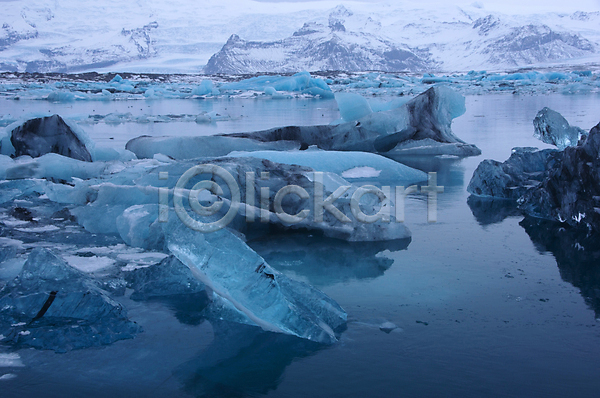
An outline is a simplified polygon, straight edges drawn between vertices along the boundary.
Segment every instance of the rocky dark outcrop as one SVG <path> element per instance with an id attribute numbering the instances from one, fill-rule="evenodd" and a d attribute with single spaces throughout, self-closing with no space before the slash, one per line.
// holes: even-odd
<path id="1" fill-rule="evenodd" d="M 542 183 L 537 187 L 526 192 L 520 200 L 520 209 L 530 215 L 542 218 L 566 223 L 572 226 L 584 227 L 600 232 L 600 123 L 590 130 L 590 134 L 582 145 L 575 147 L 568 147 L 557 156 L 554 164 L 546 172 Z"/>

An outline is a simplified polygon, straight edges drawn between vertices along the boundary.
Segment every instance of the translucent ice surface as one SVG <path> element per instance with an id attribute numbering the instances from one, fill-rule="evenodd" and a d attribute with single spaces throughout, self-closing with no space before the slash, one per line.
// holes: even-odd
<path id="1" fill-rule="evenodd" d="M 537 114 L 533 122 L 535 129 L 535 137 L 546 143 L 557 146 L 560 150 L 570 146 L 576 146 L 579 141 L 586 133 L 583 129 L 575 126 L 570 126 L 567 120 L 559 113 L 549 108 L 545 107 Z"/>
<path id="2" fill-rule="evenodd" d="M 334 301 L 318 290 L 306 284 L 292 280 L 272 268 L 255 252 L 236 236 L 227 230 L 222 230 L 209 234 L 202 234 L 180 224 L 169 231 L 167 239 L 169 249 L 177 258 L 191 269 L 193 274 L 215 293 L 230 302 L 236 309 L 265 330 L 295 335 L 310 340 L 323 343 L 332 343 L 338 340 L 334 332 L 344 326 L 347 316 L 344 310 Z"/>

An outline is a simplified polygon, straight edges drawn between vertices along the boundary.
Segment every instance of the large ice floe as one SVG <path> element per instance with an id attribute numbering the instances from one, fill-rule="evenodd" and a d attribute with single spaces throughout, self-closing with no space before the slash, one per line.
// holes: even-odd
<path id="1" fill-rule="evenodd" d="M 503 163 L 485 159 L 475 171 L 467 190 L 473 195 L 493 199 L 507 199 L 514 203 L 523 214 L 597 232 L 600 230 L 600 125 L 595 126 L 587 134 L 580 129 L 570 126 L 560 114 L 545 108 L 535 117 L 536 137 L 556 145 L 563 150 L 528 148 L 515 148 L 510 158 Z"/>

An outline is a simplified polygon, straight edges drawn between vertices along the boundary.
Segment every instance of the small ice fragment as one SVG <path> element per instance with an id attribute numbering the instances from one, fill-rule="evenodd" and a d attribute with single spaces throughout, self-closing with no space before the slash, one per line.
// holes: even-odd
<path id="1" fill-rule="evenodd" d="M 0 380 L 2 380 L 6 381 L 7 380 L 11 380 L 17 377 L 15 374 L 12 374 L 8 373 L 10 374 L 5 374 L 1 376 L 0 375 Z"/>
<path id="2" fill-rule="evenodd" d="M 24 367 L 24 365 L 18 353 L 0 353 L 0 368 L 3 367 Z"/>
<path id="3" fill-rule="evenodd" d="M 393 330 L 398 328 L 398 326 L 393 323 L 389 322 L 383 322 L 379 327 L 380 330 L 384 332 L 389 334 Z"/>

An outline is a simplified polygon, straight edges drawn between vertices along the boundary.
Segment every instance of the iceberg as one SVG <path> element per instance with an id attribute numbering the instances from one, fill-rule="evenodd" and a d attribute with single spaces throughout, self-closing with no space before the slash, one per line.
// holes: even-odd
<path id="1" fill-rule="evenodd" d="M 27 155 L 35 158 L 48 153 L 55 153 L 78 160 L 92 162 L 92 156 L 82 141 L 64 121 L 61 117 L 57 115 L 47 117 L 37 118 L 29 120 L 22 125 L 12 130 L 10 139 L 15 151 L 15 156 Z"/>
<path id="2" fill-rule="evenodd" d="M 107 293 L 97 287 L 89 277 L 69 265 L 50 251 L 39 248 L 31 252 L 19 275 L 0 291 L 0 334 L 5 336 L 2 342 L 22 346 L 65 352 L 70 350 L 110 344 L 119 340 L 132 338 L 141 331 L 140 326 L 128 319 L 126 311 L 121 305 L 109 297 Z"/>
<path id="3" fill-rule="evenodd" d="M 424 143 L 430 148 L 431 154 L 447 154 L 448 148 L 437 149 L 426 140 L 432 140 L 438 143 L 461 146 L 460 156 L 477 156 L 482 152 L 474 145 L 467 144 L 452 133 L 451 126 L 452 120 L 465 112 L 464 97 L 443 85 L 431 88 L 398 108 L 380 112 L 371 113 L 357 120 L 333 126 L 291 126 L 247 133 L 237 133 L 224 135 L 230 137 L 247 138 L 263 142 L 284 141 L 297 141 L 303 149 L 315 144 L 319 149 L 330 150 L 377 152 L 383 153 L 393 151 L 396 146 L 408 140 Z"/>
<path id="4" fill-rule="evenodd" d="M 574 126 L 570 126 L 567 120 L 559 113 L 549 108 L 545 107 L 538 113 L 533 121 L 535 129 L 535 137 L 548 144 L 555 145 L 561 150 L 571 146 L 576 146 L 580 139 L 586 134 L 585 130 Z"/>

